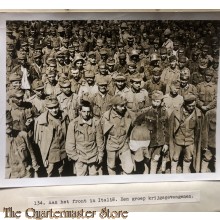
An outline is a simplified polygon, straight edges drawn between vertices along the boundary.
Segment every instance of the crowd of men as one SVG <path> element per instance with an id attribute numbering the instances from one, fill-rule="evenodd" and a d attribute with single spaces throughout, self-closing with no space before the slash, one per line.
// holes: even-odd
<path id="1" fill-rule="evenodd" d="M 220 26 L 219 21 L 113 21 L 102 20 L 92 21 L 82 21 L 70 20 L 64 21 L 46 20 L 44 21 L 8 21 L 6 33 L 7 52 L 6 63 L 7 90 L 6 129 L 7 146 L 6 157 L 6 178 L 70 176 L 132 174 L 181 173 L 215 172 L 216 148 L 216 117 L 219 52 Z"/>

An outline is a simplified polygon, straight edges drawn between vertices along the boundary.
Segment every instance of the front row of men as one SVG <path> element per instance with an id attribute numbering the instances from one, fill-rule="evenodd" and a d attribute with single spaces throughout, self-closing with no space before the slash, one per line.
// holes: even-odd
<path id="1" fill-rule="evenodd" d="M 20 131 L 16 129 L 16 125 L 12 119 L 12 111 L 6 111 L 6 133 L 7 141 L 6 164 L 6 178 L 18 178 L 38 176 L 70 176 L 130 174 L 182 173 L 197 172 L 215 172 L 215 157 L 216 109 L 212 109 L 204 115 L 196 106 L 196 96 L 189 94 L 183 97 L 183 103 L 170 114 L 164 104 L 164 96 L 161 91 L 155 90 L 152 94 L 152 101 L 150 106 L 143 109 L 138 115 L 126 108 L 127 102 L 123 97 L 117 95 L 112 97 L 110 101 L 111 107 L 99 119 L 94 116 L 91 103 L 87 100 L 82 100 L 79 107 L 79 116 L 70 121 L 60 108 L 57 98 L 53 96 L 49 96 L 46 101 L 46 111 L 36 118 L 34 122 L 27 120 L 25 126 L 29 127 L 33 123 L 33 129 Z M 20 96 L 18 92 L 15 96 Z"/>

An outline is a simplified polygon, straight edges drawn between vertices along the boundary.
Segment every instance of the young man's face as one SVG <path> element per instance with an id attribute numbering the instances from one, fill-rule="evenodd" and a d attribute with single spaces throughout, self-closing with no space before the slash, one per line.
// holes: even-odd
<path id="1" fill-rule="evenodd" d="M 68 96 L 69 95 L 71 94 L 71 87 L 69 86 L 67 87 L 62 87 L 61 90 L 64 94 Z"/>
<path id="2" fill-rule="evenodd" d="M 121 80 L 117 80 L 116 83 L 116 87 L 120 90 L 122 90 L 125 86 L 125 84 L 126 86 L 125 81 Z"/>
<path id="3" fill-rule="evenodd" d="M 141 81 L 133 81 L 131 85 L 134 90 L 136 91 L 140 91 L 141 85 Z"/>
<path id="4" fill-rule="evenodd" d="M 86 121 L 88 121 L 91 117 L 91 112 L 92 114 L 91 109 L 90 107 L 85 107 L 83 106 L 80 112 L 82 118 Z"/>
<path id="5" fill-rule="evenodd" d="M 100 85 L 99 84 L 98 89 L 102 94 L 106 94 L 107 92 L 107 85 L 102 84 L 104 85 Z"/>
<path id="6" fill-rule="evenodd" d="M 72 75 L 75 80 L 81 79 L 80 78 L 80 74 L 79 70 L 71 70 Z"/>
<path id="7" fill-rule="evenodd" d="M 59 109 L 60 111 L 59 105 L 49 108 L 47 108 L 50 114 L 55 117 L 59 114 Z"/>
<path id="8" fill-rule="evenodd" d="M 34 90 L 35 93 L 37 97 L 42 98 L 42 97 L 44 93 L 44 89 L 37 89 L 39 90 Z"/>
<path id="9" fill-rule="evenodd" d="M 107 67 L 105 65 L 101 65 L 99 68 L 100 74 L 102 75 L 106 75 L 107 71 Z"/>
<path id="10" fill-rule="evenodd" d="M 120 115 L 123 116 L 125 113 L 127 109 L 126 106 L 126 104 L 118 104 L 120 105 L 116 105 L 112 108 Z"/>
<path id="11" fill-rule="evenodd" d="M 180 85 L 183 89 L 188 83 L 188 80 L 186 79 L 184 79 L 180 78 Z"/>
<path id="12" fill-rule="evenodd" d="M 95 77 L 85 77 L 85 79 L 89 85 L 93 85 L 95 79 L 93 78 Z"/>
<path id="13" fill-rule="evenodd" d="M 82 69 L 83 65 L 83 62 L 80 60 L 76 62 L 75 65 L 78 69 Z"/>
<path id="14" fill-rule="evenodd" d="M 55 81 L 55 75 L 49 75 L 48 77 L 48 81 L 51 83 Z"/>
<path id="15" fill-rule="evenodd" d="M 182 69 L 184 68 L 186 63 L 184 62 L 179 62 L 179 68 Z"/>
<path id="16" fill-rule="evenodd" d="M 170 67 L 174 69 L 176 67 L 177 63 L 176 59 L 175 61 L 174 59 L 171 63 L 170 61 Z"/>
<path id="17" fill-rule="evenodd" d="M 196 102 L 195 101 L 191 103 L 185 103 L 184 106 L 186 110 L 187 111 L 191 114 L 195 109 L 196 105 Z"/>
<path id="18" fill-rule="evenodd" d="M 16 89 L 20 89 L 21 87 L 21 81 L 12 81 L 11 83 L 12 87 Z"/>
<path id="19" fill-rule="evenodd" d="M 212 78 L 213 77 L 209 75 L 205 75 L 205 81 L 207 82 L 211 82 Z"/>
<path id="20" fill-rule="evenodd" d="M 170 87 L 170 93 L 174 96 L 178 95 L 178 92 L 180 88 L 176 86 L 172 85 Z"/>
<path id="21" fill-rule="evenodd" d="M 157 108 L 161 106 L 162 102 L 162 100 L 160 99 L 152 99 L 152 106 L 155 108 Z"/>

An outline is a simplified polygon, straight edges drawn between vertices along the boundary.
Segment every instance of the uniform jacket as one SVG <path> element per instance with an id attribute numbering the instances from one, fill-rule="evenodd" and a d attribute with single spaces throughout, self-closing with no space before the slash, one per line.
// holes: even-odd
<path id="1" fill-rule="evenodd" d="M 128 110 L 127 111 L 124 116 L 125 118 L 125 127 L 124 125 L 125 132 L 124 137 L 124 142 L 121 143 L 120 146 L 114 146 L 109 144 L 109 133 L 111 129 L 115 126 L 114 120 L 111 120 L 111 116 L 113 109 L 111 109 L 106 112 L 105 112 L 100 121 L 101 125 L 101 129 L 106 145 L 106 150 L 109 151 L 115 151 L 124 149 L 125 151 L 130 148 L 129 147 L 128 144 L 130 136 L 130 133 L 132 129 L 134 120 L 135 119 L 134 115 L 135 114 Z"/>
<path id="2" fill-rule="evenodd" d="M 43 163 L 47 160 L 49 151 L 51 146 L 54 135 L 55 132 L 53 127 L 48 121 L 48 116 L 49 112 L 47 111 L 43 112 L 38 118 L 35 119 L 34 130 L 34 139 L 35 143 L 39 146 L 41 152 Z M 64 135 L 66 136 L 67 126 L 68 121 L 66 116 L 61 117 L 63 118 L 62 123 L 64 123 L 65 130 L 63 130 Z M 65 156 L 65 152 L 63 156 L 64 158 Z"/>
<path id="3" fill-rule="evenodd" d="M 75 161 L 80 161 L 86 163 L 92 163 L 97 162 L 98 158 L 102 158 L 103 157 L 104 145 L 103 137 L 101 133 L 98 121 L 96 118 L 92 118 L 88 127 L 87 133 L 85 133 L 84 124 L 84 122 L 81 116 L 77 117 L 77 118 L 70 122 L 68 129 L 66 141 L 66 145 L 65 146 L 68 157 Z"/>
<path id="4" fill-rule="evenodd" d="M 216 148 L 216 109 L 213 109 L 209 111 L 205 114 L 204 120 L 202 132 L 202 149 L 209 147 Z"/>
<path id="5" fill-rule="evenodd" d="M 201 153 L 201 136 L 202 128 L 203 116 L 201 112 L 197 107 L 195 110 L 195 118 L 191 119 L 196 121 L 196 126 L 194 130 L 195 133 L 194 134 L 195 139 L 194 141 L 195 147 L 193 155 L 193 166 L 197 173 L 198 172 L 200 171 Z M 169 122 L 170 127 L 169 128 L 170 138 L 169 142 L 170 148 L 170 157 L 172 160 L 174 153 L 174 144 L 175 134 L 178 130 L 180 126 L 181 116 L 183 113 L 183 107 L 181 107 L 179 111 L 176 111 L 171 114 Z"/>
<path id="6" fill-rule="evenodd" d="M 27 168 L 32 166 L 35 170 L 38 167 L 34 153 L 26 132 L 24 131 L 18 131 L 14 130 L 11 136 L 7 136 L 6 140 L 7 144 L 6 157 L 6 168 L 10 170 L 9 177 L 11 178 L 15 178 L 30 177 L 28 173 L 28 172 Z"/>

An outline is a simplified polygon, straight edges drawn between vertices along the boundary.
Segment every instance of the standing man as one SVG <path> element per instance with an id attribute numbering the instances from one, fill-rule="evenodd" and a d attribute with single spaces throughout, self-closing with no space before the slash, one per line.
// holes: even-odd
<path id="1" fill-rule="evenodd" d="M 208 165 L 209 167 L 211 160 L 214 164 L 213 165 L 213 169 L 215 172 L 216 153 L 216 108 L 207 112 L 205 116 L 203 125 L 202 134 L 202 149 L 203 151 L 201 167 L 201 173 L 206 173 L 207 171 Z"/>
<path id="2" fill-rule="evenodd" d="M 82 100 L 79 110 L 79 116 L 69 124 L 67 135 L 66 144 L 66 151 L 69 158 L 75 161 L 75 170 L 77 176 L 97 175 L 98 171 L 98 165 L 102 164 L 103 157 L 104 145 L 103 138 L 100 131 L 97 119 L 92 116 L 92 109 L 91 105 L 88 101 Z"/>
<path id="3" fill-rule="evenodd" d="M 175 174 L 180 159 L 180 155 L 183 150 L 183 173 L 189 173 L 191 162 L 195 171 L 198 172 L 200 171 L 201 143 L 201 133 L 203 117 L 201 112 L 196 106 L 196 96 L 192 94 L 187 94 L 189 95 L 184 96 L 184 102 L 182 106 L 179 111 L 175 111 L 171 114 L 170 119 L 170 156 L 172 161 L 171 164 L 171 173 Z"/>
<path id="4" fill-rule="evenodd" d="M 114 175 L 122 173 L 125 174 L 130 174 L 133 172 L 134 166 L 132 159 L 131 152 L 129 146 L 129 139 L 132 126 L 134 118 L 132 113 L 126 108 L 126 103 L 125 99 L 118 95 L 117 95 L 111 99 L 111 109 L 104 113 L 100 123 L 106 145 L 107 157 L 107 166 L 109 175 Z M 121 161 L 119 166 L 118 159 Z"/>
<path id="5" fill-rule="evenodd" d="M 67 128 L 67 117 L 61 112 L 57 98 L 53 96 L 48 96 L 46 102 L 46 106 L 45 104 L 46 111 L 39 116 L 35 121 L 34 130 L 34 139 L 35 143 L 39 146 L 41 152 L 42 160 L 47 172 L 48 177 L 58 176 L 62 176 L 63 174 L 65 160 L 67 156 L 65 149 L 65 144 Z"/>
<path id="6" fill-rule="evenodd" d="M 37 164 L 35 156 L 32 147 L 28 138 L 28 134 L 24 131 L 20 131 L 13 128 L 13 119 L 11 115 L 10 111 L 6 111 L 6 165 L 6 178 L 29 178 L 33 177 L 33 173 L 34 171 L 38 171 L 39 167 Z"/>
<path id="7" fill-rule="evenodd" d="M 145 110 L 142 114 L 138 116 L 137 120 L 143 122 L 141 123 L 145 123 L 147 127 L 150 132 L 150 143 L 148 147 L 150 162 L 150 174 L 155 174 L 157 173 L 158 165 L 159 160 L 164 156 L 165 156 L 168 150 L 169 140 L 169 132 L 168 113 L 166 109 L 162 105 L 163 98 L 163 94 L 161 91 L 155 90 L 152 94 L 152 105 Z M 143 120 L 140 119 L 142 118 Z"/>

